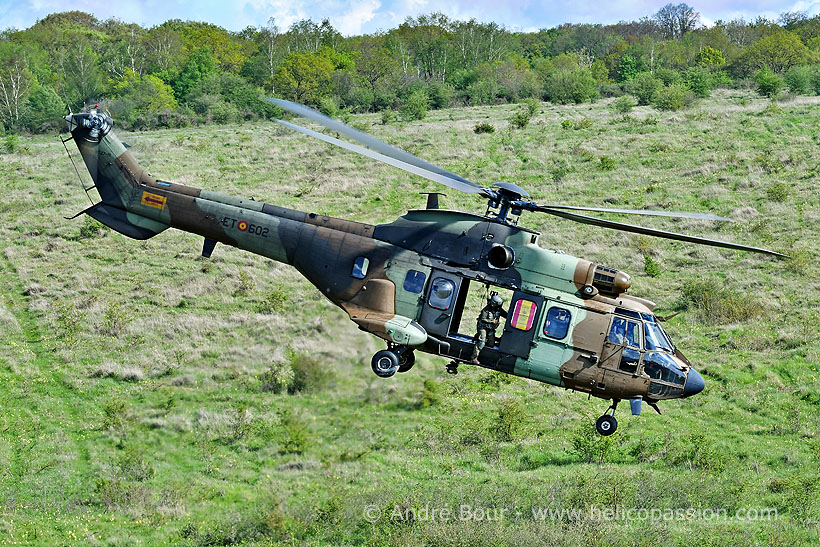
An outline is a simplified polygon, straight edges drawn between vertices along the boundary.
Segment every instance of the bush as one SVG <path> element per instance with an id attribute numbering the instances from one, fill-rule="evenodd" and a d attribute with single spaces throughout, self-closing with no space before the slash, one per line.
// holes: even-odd
<path id="1" fill-rule="evenodd" d="M 612 102 L 612 107 L 616 112 L 624 114 L 628 113 L 632 111 L 633 107 L 637 105 L 635 98 L 629 95 L 626 95 L 619 97 Z"/>
<path id="2" fill-rule="evenodd" d="M 489 123 L 484 122 L 474 125 L 474 131 L 476 134 L 493 133 L 495 132 L 495 127 Z"/>
<path id="3" fill-rule="evenodd" d="M 294 372 L 289 362 L 275 361 L 270 364 L 269 368 L 260 375 L 261 387 L 263 392 L 281 393 L 287 391 L 293 383 L 294 377 Z"/>
<path id="4" fill-rule="evenodd" d="M 239 113 L 238 109 L 232 104 L 224 102 L 220 100 L 211 106 L 208 113 L 213 122 L 220 124 L 228 124 L 238 120 Z"/>
<path id="5" fill-rule="evenodd" d="M 450 84 L 436 81 L 429 84 L 427 90 L 429 97 L 429 101 L 433 109 L 440 109 L 449 107 L 451 104 L 456 91 Z"/>
<path id="6" fill-rule="evenodd" d="M 594 463 L 603 464 L 615 445 L 615 441 L 621 433 L 617 432 L 610 436 L 602 436 L 597 433 L 595 426 L 595 419 L 588 417 L 581 421 L 580 427 L 572 432 L 571 437 L 572 452 L 579 456 L 582 461 L 586 463 Z"/>
<path id="7" fill-rule="evenodd" d="M 53 126 L 62 116 L 66 110 L 66 105 L 62 98 L 49 86 L 40 85 L 36 87 L 29 97 L 27 107 L 26 124 L 29 129 L 33 131 L 41 131 L 44 127 Z"/>
<path id="8" fill-rule="evenodd" d="M 283 409 L 279 414 L 279 420 L 282 436 L 280 444 L 281 448 L 281 452 L 288 454 L 302 454 L 308 448 L 309 442 L 309 435 L 308 424 L 302 415 L 288 409 Z"/>
<path id="9" fill-rule="evenodd" d="M 687 90 L 679 85 L 676 84 L 661 88 L 654 94 L 653 105 L 660 110 L 667 110 L 676 111 L 682 109 L 687 103 Z"/>
<path id="10" fill-rule="evenodd" d="M 644 72 L 637 75 L 629 85 L 629 92 L 637 98 L 639 105 L 647 105 L 652 104 L 656 94 L 663 85 L 661 81 L 648 72 Z"/>
<path id="11" fill-rule="evenodd" d="M 609 98 L 610 97 L 620 97 L 624 95 L 623 87 L 619 84 L 601 84 L 598 89 L 601 97 Z"/>
<path id="12" fill-rule="evenodd" d="M 677 71 L 672 69 L 664 68 L 656 70 L 654 74 L 656 78 L 662 81 L 665 86 L 681 83 L 682 79 L 681 74 Z"/>
<path id="13" fill-rule="evenodd" d="M 597 83 L 588 69 L 578 69 L 574 70 L 558 70 L 551 73 L 546 78 L 544 90 L 545 99 L 555 104 L 562 104 L 590 102 L 598 98 Z"/>
<path id="14" fill-rule="evenodd" d="M 726 288 L 721 288 L 717 281 L 709 279 L 700 281 L 694 280 L 685 282 L 681 290 L 681 295 L 678 302 L 684 309 L 693 311 L 702 322 L 709 324 L 719 324 L 745 321 L 762 315 L 763 306 L 746 292 L 739 292 Z"/>
<path id="15" fill-rule="evenodd" d="M 790 69 L 785 75 L 785 82 L 791 92 L 795 94 L 808 95 L 814 91 L 814 87 L 812 82 L 815 71 L 812 67 L 806 66 L 797 66 Z"/>
<path id="16" fill-rule="evenodd" d="M 785 82 L 782 77 L 775 73 L 770 68 L 763 68 L 755 74 L 755 80 L 758 85 L 758 89 L 757 90 L 760 95 L 772 98 L 778 95 L 778 94 L 784 86 Z"/>
<path id="17" fill-rule="evenodd" d="M 647 276 L 654 278 L 659 276 L 661 272 L 659 265 L 648 255 L 644 255 L 644 271 Z"/>
<path id="18" fill-rule="evenodd" d="M 687 88 L 696 96 L 702 98 L 708 97 L 713 86 L 713 80 L 711 74 L 703 68 L 690 68 L 684 75 L 683 81 Z"/>
<path id="19" fill-rule="evenodd" d="M 526 111 L 531 118 L 536 115 L 538 111 L 539 106 L 539 102 L 535 99 L 531 98 L 527 98 L 521 103 L 526 109 Z"/>
<path id="20" fill-rule="evenodd" d="M 425 118 L 427 114 L 430 100 L 426 91 L 422 89 L 417 89 L 410 94 L 401 108 L 400 111 L 405 120 L 421 120 Z"/>
<path id="21" fill-rule="evenodd" d="M 441 400 L 441 385 L 433 379 L 425 379 L 423 383 L 423 388 L 420 400 L 420 406 L 425 408 L 437 405 Z"/>
<path id="22" fill-rule="evenodd" d="M 396 121 L 396 113 L 392 109 L 388 108 L 383 110 L 381 116 L 381 122 L 383 125 L 387 125 Z"/>
<path id="23" fill-rule="evenodd" d="M 511 441 L 517 436 L 521 429 L 524 413 L 518 401 L 509 399 L 502 402 L 497 408 L 497 414 L 491 430 L 496 440 L 503 442 L 507 442 Z"/>
<path id="24" fill-rule="evenodd" d="M 7 153 L 13 153 L 17 151 L 19 147 L 19 139 L 17 135 L 13 133 L 8 133 L 4 139 L 4 148 Z"/>
<path id="25" fill-rule="evenodd" d="M 293 372 L 293 380 L 287 389 L 290 394 L 306 391 L 318 391 L 328 386 L 333 378 L 333 369 L 321 361 L 317 357 L 307 354 L 290 351 L 288 357 L 289 364 Z"/>
<path id="26" fill-rule="evenodd" d="M 513 115 L 510 120 L 511 124 L 515 127 L 519 129 L 523 129 L 528 125 L 530 121 L 530 117 L 529 113 L 525 110 L 521 110 Z"/>
<path id="27" fill-rule="evenodd" d="M 610 171 L 616 169 L 616 164 L 615 159 L 609 156 L 605 155 L 600 158 L 599 162 L 600 164 L 601 170 L 606 171 Z"/>

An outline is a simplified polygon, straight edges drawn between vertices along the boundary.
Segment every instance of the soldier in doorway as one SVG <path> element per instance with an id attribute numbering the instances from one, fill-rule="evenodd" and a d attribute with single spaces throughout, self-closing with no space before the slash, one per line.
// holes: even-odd
<path id="1" fill-rule="evenodd" d="M 477 320 L 477 332 L 474 338 L 475 344 L 473 348 L 472 359 L 472 363 L 477 364 L 479 363 L 478 357 L 481 350 L 488 344 L 492 348 L 495 344 L 495 333 L 498 327 L 501 317 L 507 317 L 507 312 L 502 309 L 503 299 L 497 294 L 493 293 L 482 310 Z"/>

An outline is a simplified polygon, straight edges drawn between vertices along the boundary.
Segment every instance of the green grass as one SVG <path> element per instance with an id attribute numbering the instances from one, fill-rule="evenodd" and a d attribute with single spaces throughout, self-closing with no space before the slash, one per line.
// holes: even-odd
<path id="1" fill-rule="evenodd" d="M 649 409 L 634 418 L 622 404 L 619 431 L 607 441 L 588 433 L 607 403 L 552 387 L 465 366 L 456 377 L 445 374 L 443 360 L 420 355 L 413 371 L 385 380 L 374 377 L 367 363 L 381 343 L 360 331 L 291 268 L 219 245 L 210 261 L 198 258 L 202 240 L 174 230 L 138 243 L 82 219 L 64 220 L 89 204 L 56 137 L 21 137 L 13 151 L 0 152 L 0 333 L 4 349 L 0 357 L 0 543 L 113 545 L 334 544 L 386 545 L 631 544 L 791 545 L 817 543 L 820 514 L 820 379 L 818 231 L 820 220 L 820 110 L 817 99 L 802 98 L 770 108 L 768 101 L 747 93 L 724 91 L 675 114 L 637 106 L 627 115 L 614 112 L 610 101 L 570 106 L 542 105 L 525 128 L 511 130 L 507 121 L 522 108 L 516 105 L 430 111 L 423 121 L 383 125 L 378 114 L 352 117 L 380 138 L 480 183 L 515 181 L 543 202 L 710 211 L 739 221 L 732 225 L 650 218 L 645 225 L 786 251 L 791 261 L 624 234 L 531 214 L 521 222 L 542 231 L 541 244 L 632 273 L 632 293 L 655 300 L 660 314 L 683 312 L 666 324 L 671 336 L 706 379 L 706 390 L 692 399 L 666 402 L 661 417 Z M 267 123 L 120 135 L 152 174 L 168 180 L 371 223 L 386 222 L 425 201 L 417 192 L 442 188 Z M 534 520 L 533 508 L 727 511 L 776 508 L 776 520 Z M 483 213 L 484 203 L 447 189 L 444 206 Z M 459 519 L 460 505 L 484 511 L 508 509 L 499 520 Z M 274 390 L 271 375 L 289 367 L 297 374 L 280 376 L 286 383 Z M 451 518 L 424 518 L 435 508 L 452 511 Z M 479 122 L 497 127 L 493 134 L 473 132 Z M 383 516 L 370 523 L 365 509 L 376 506 Z M 646 273 L 646 256 L 658 268 Z"/>

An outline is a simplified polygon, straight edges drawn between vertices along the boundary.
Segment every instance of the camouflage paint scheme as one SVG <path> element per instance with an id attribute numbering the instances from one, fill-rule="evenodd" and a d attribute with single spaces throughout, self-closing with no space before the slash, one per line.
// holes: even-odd
<path id="1" fill-rule="evenodd" d="M 293 266 L 362 329 L 397 345 L 469 362 L 473 340 L 457 333 L 429 334 L 425 327 L 436 329 L 425 312 L 427 295 L 434 276 L 449 276 L 454 282 L 487 284 L 515 291 L 512 304 L 521 298 L 534 302 L 536 315 L 533 327 L 523 334 L 510 328 L 511 308 L 499 347 L 483 349 L 480 358 L 481 366 L 612 400 L 642 396 L 653 399 L 680 397 L 684 386 L 664 386 L 664 394 L 647 397 L 651 379 L 643 372 L 626 373 L 618 369 L 622 348 L 606 341 L 616 309 L 651 315 L 654 303 L 622 294 L 630 286 L 629 275 L 559 252 L 538 247 L 538 233 L 483 216 L 448 210 L 414 210 L 390 223 L 375 226 L 285 208 L 159 180 L 141 168 L 112 130 L 113 123 L 108 116 L 95 112 L 66 116 L 73 137 L 103 200 L 84 212 L 129 237 L 144 240 L 172 227 L 205 237 L 204 255 L 208 257 L 216 242 L 246 250 Z M 565 338 L 558 340 L 545 335 L 546 310 L 554 306 L 570 312 L 571 323 Z M 494 268 L 487 259 L 491 249 L 500 245 L 512 253 L 511 265 Z M 425 275 L 422 292 L 408 291 L 403 284 L 410 269 Z M 362 279 L 351 276 L 356 258 L 368 259 Z M 690 370 L 689 362 L 676 349 L 674 360 L 685 374 Z M 594 286 L 593 295 L 583 295 L 582 288 Z M 503 338 L 517 343 L 505 350 Z"/>

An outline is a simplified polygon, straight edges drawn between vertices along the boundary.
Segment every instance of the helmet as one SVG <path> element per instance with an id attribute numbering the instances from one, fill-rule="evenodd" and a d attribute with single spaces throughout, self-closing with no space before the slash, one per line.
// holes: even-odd
<path id="1" fill-rule="evenodd" d="M 491 297 L 490 302 L 494 307 L 499 308 L 503 305 L 503 299 L 499 296 L 496 294 Z"/>

